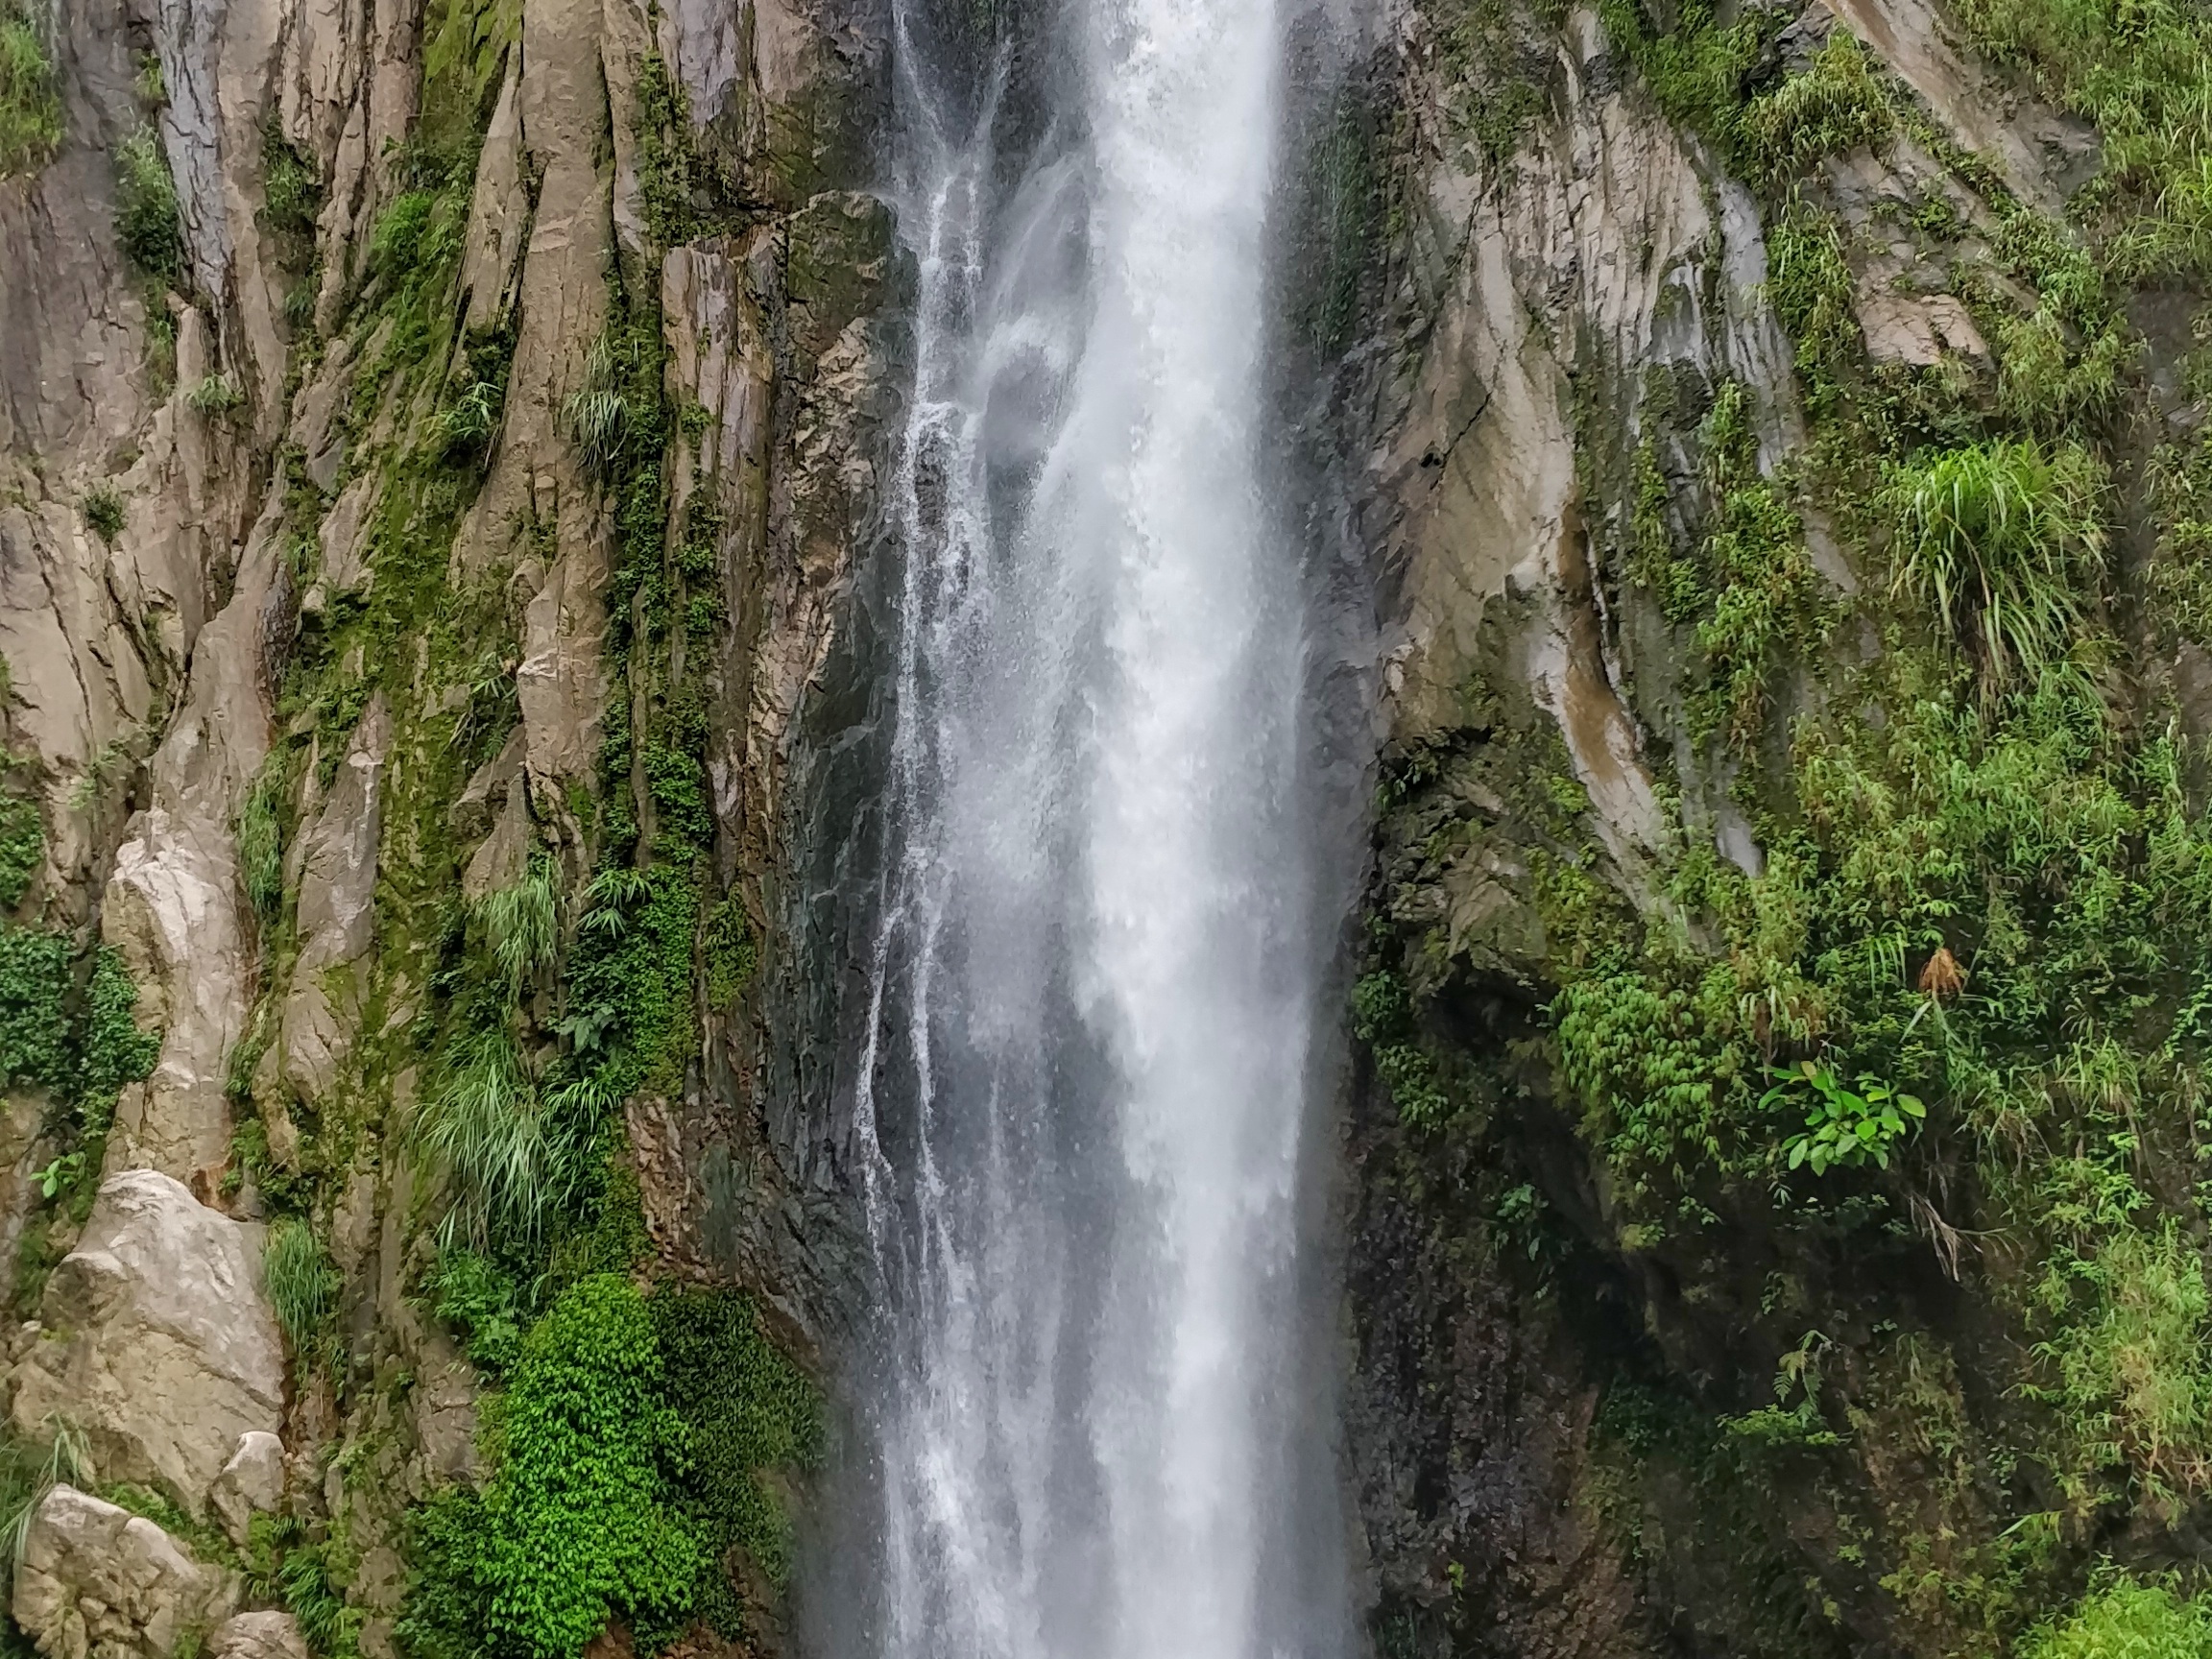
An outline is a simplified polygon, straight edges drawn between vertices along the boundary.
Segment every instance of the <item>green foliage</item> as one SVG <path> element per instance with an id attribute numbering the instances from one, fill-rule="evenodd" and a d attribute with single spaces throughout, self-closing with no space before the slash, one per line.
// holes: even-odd
<path id="1" fill-rule="evenodd" d="M 116 234 L 125 252 L 143 272 L 173 287 L 182 281 L 183 239 L 177 191 L 158 135 L 152 128 L 140 126 L 117 149 Z"/>
<path id="2" fill-rule="evenodd" d="M 1744 104 L 1734 121 L 1740 150 L 1761 173 L 1777 178 L 1795 175 L 1825 156 L 1881 143 L 1892 132 L 1894 118 L 1886 89 L 1876 77 L 1870 55 L 1847 30 L 1839 25 L 1813 57 L 1808 68 Z"/>
<path id="3" fill-rule="evenodd" d="M 1327 354 L 1344 348 L 1358 313 L 1361 282 L 1372 262 L 1371 248 L 1380 224 L 1381 180 L 1376 162 L 1372 118 L 1360 99 L 1348 91 L 1339 93 L 1336 107 L 1310 160 L 1308 222 L 1314 226 L 1321 256 L 1318 278 L 1306 321 L 1306 333 L 1313 349 Z"/>
<path id="4" fill-rule="evenodd" d="M 60 145 L 63 135 L 62 111 L 55 71 L 47 44 L 17 0 L 0 0 L 0 179 L 38 168 Z"/>
<path id="5" fill-rule="evenodd" d="M 319 172 L 313 160 L 296 149 L 284 136 L 280 118 L 273 112 L 264 128 L 262 154 L 264 189 L 263 211 L 266 224 L 280 234 L 301 238 L 312 238 L 324 196 Z"/>
<path id="6" fill-rule="evenodd" d="M 1848 1087 L 1826 1066 L 1808 1060 L 1790 1070 L 1776 1069 L 1772 1074 L 1780 1081 L 1760 1099 L 1762 1109 L 1811 1099 L 1805 1115 L 1805 1129 L 1784 1143 L 1790 1169 L 1809 1166 L 1815 1176 L 1833 1167 L 1852 1167 L 1870 1161 L 1886 1170 L 1890 1150 L 1908 1136 L 1913 1124 L 1925 1118 L 1926 1108 L 1916 1096 L 1897 1091 L 1889 1083 L 1869 1074 L 1860 1076 L 1856 1090 Z"/>
<path id="7" fill-rule="evenodd" d="M 522 1331 L 518 1290 L 513 1276 L 488 1256 L 463 1248 L 449 1247 L 441 1251 L 430 1284 L 438 1315 L 464 1336 L 465 1350 L 471 1361 L 489 1372 L 502 1372 L 512 1364 L 519 1350 Z"/>
<path id="8" fill-rule="evenodd" d="M 1411 1002 L 1403 980 L 1389 972 L 1372 971 L 1358 978 L 1353 993 L 1353 1032 L 1369 1049 L 1378 1074 L 1387 1090 L 1401 1120 L 1417 1129 L 1441 1128 L 1453 1115 L 1453 1101 L 1440 1084 L 1435 1059 L 1418 1041 L 1413 1029 Z"/>
<path id="9" fill-rule="evenodd" d="M 704 945 L 708 997 L 712 1005 L 725 1008 L 749 986 L 757 969 L 757 948 L 743 907 L 735 894 L 722 901 L 706 919 Z"/>
<path id="10" fill-rule="evenodd" d="M 633 423 L 622 370 L 627 366 L 616 357 L 621 342 L 613 329 L 596 339 L 587 355 L 583 381 L 565 400 L 562 412 L 565 427 L 581 451 L 587 465 L 601 476 L 611 476 L 618 469 Z"/>
<path id="11" fill-rule="evenodd" d="M 2023 681 L 2031 684 L 2066 657 L 2083 617 L 2082 589 L 2093 589 L 2105 540 L 2103 520 L 2104 469 L 2087 451 L 2072 444 L 2049 450 L 2032 442 L 1999 440 L 1937 453 L 1892 470 L 1883 496 L 1894 521 L 1897 548 L 1893 591 L 1914 595 L 1974 658 L 1989 689 Z"/>
<path id="12" fill-rule="evenodd" d="M 1967 0 L 1958 10 L 1972 37 L 2000 60 L 2026 69 L 2045 98 L 2095 123 L 2103 142 L 2103 173 L 2080 206 L 2103 220 L 2111 262 L 2119 274 L 2135 281 L 2212 272 L 2212 17 L 2195 6 L 2068 0 Z"/>
<path id="13" fill-rule="evenodd" d="M 149 1074 L 159 1052 L 158 1035 L 137 1031 L 132 1016 L 137 996 L 119 956 L 110 948 L 98 947 L 88 962 L 76 955 L 66 936 L 26 927 L 0 926 L 0 1087 L 40 1087 L 103 1126 L 119 1089 Z"/>
<path id="14" fill-rule="evenodd" d="M 22 901 L 31 881 L 44 861 L 45 842 L 42 818 L 37 803 L 28 797 L 0 789 L 0 910 L 12 910 Z"/>
<path id="15" fill-rule="evenodd" d="M 518 992 L 524 982 L 553 963 L 559 943 L 559 902 L 556 867 L 548 854 L 534 851 L 522 877 L 516 883 L 486 893 L 473 906 L 492 952 L 512 992 Z"/>
<path id="16" fill-rule="evenodd" d="M 676 1506 L 667 1474 L 685 1460 L 687 1436 L 661 1395 L 662 1366 L 647 1300 L 626 1278 L 602 1274 L 567 1288 L 525 1339 L 497 1420 L 497 1465 L 481 1500 L 479 1529 L 472 1540 L 453 1540 L 447 1574 L 480 1598 L 483 1636 L 492 1650 L 522 1659 L 571 1659 L 616 1616 L 648 1645 L 676 1632 L 685 1619 L 706 1555 L 696 1529 Z"/>
<path id="17" fill-rule="evenodd" d="M 343 1551 L 333 1539 L 314 1540 L 296 1516 L 260 1513 L 250 1519 L 244 1554 L 246 1585 L 255 1600 L 279 1602 L 294 1615 L 312 1652 L 320 1659 L 351 1659 L 358 1651 L 363 1611 L 348 1605 L 342 1582 Z"/>
<path id="18" fill-rule="evenodd" d="M 212 372 L 184 391 L 184 400 L 189 408 L 204 416 L 217 416 L 225 414 L 240 405 L 244 400 L 244 396 L 230 376 L 224 373 Z"/>
<path id="19" fill-rule="evenodd" d="M 43 1445 L 23 1441 L 11 1434 L 0 1436 L 0 1539 L 5 1539 L 7 1575 L 21 1563 L 31 1521 L 40 1503 L 55 1485 L 64 1483 L 82 1486 L 89 1483 L 92 1466 L 88 1443 L 83 1434 L 66 1424 L 50 1419 L 44 1427 L 52 1435 Z"/>
<path id="20" fill-rule="evenodd" d="M 1633 971 L 1566 985 L 1553 1005 L 1563 1079 L 1586 1107 L 1584 1129 L 1634 1193 L 1649 1193 L 1666 1182 L 1682 1183 L 1692 1163 L 1708 1159 L 1724 1167 L 1741 1166 L 1745 1122 L 1741 1104 L 1752 1059 L 1730 1034 L 1734 978 L 1720 970 L 1693 984 L 1671 984 Z"/>
<path id="21" fill-rule="evenodd" d="M 262 1262 L 264 1290 L 293 1354 L 296 1369 L 303 1377 L 326 1357 L 331 1347 L 329 1325 L 335 1314 L 342 1280 L 323 1244 L 305 1220 L 286 1215 L 276 1220 L 268 1231 Z"/>
<path id="22" fill-rule="evenodd" d="M 424 1104 L 414 1130 L 417 1141 L 452 1186 L 452 1203 L 441 1231 L 445 1244 L 466 1240 L 480 1244 L 495 1233 L 532 1241 L 541 1238 L 561 1199 L 572 1151 L 559 1138 L 528 1075 L 512 1034 L 502 1026 L 469 1034 L 458 1041 L 448 1059 L 444 1084 Z"/>
<path id="23" fill-rule="evenodd" d="M 2064 1320 L 2056 1335 L 2038 1345 L 2037 1356 L 2056 1372 L 2056 1384 L 2032 1392 L 2058 1408 L 2073 1437 L 2093 1467 L 2130 1469 L 2157 1499 L 2212 1489 L 2212 1359 L 2207 1359 L 2207 1315 L 2212 1311 L 2200 1253 L 2170 1215 L 2153 1231 L 2123 1226 L 2087 1259 L 2064 1249 L 2049 1257 L 2037 1292 L 2047 1310 Z"/>
<path id="24" fill-rule="evenodd" d="M 126 520 L 122 497 L 109 486 L 102 484 L 89 489 L 82 499 L 81 510 L 85 525 L 104 541 L 111 545 L 123 530 Z"/>
<path id="25" fill-rule="evenodd" d="M 265 926 L 280 918 L 284 896 L 283 870 L 283 834 L 277 807 L 282 794 L 282 775 L 274 768 L 264 768 L 241 804 L 236 826 L 237 851 L 247 896 Z"/>
<path id="26" fill-rule="evenodd" d="M 2063 1618 L 2033 1631 L 2019 1647 L 2020 1659 L 2200 1659 L 2212 1650 L 2212 1607 L 2202 1599 L 2184 1600 L 2169 1589 L 2123 1576 L 2083 1599 Z"/>
<path id="27" fill-rule="evenodd" d="M 811 1382 L 765 1336 L 751 1300 L 736 1290 L 666 1286 L 655 1294 L 650 1307 L 665 1368 L 664 1398 L 687 1429 L 689 1455 L 674 1485 L 705 1549 L 696 1601 L 698 1614 L 726 1638 L 742 1635 L 740 1609 L 721 1562 L 732 1548 L 740 1549 L 772 1583 L 781 1584 L 788 1569 L 788 1524 L 776 1497 L 761 1479 L 771 1469 L 810 1468 L 820 1451 L 820 1401 Z"/>

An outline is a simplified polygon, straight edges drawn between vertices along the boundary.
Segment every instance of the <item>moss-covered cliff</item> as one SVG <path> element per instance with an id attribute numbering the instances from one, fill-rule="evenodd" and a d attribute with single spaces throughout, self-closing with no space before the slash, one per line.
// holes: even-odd
<path id="1" fill-rule="evenodd" d="M 1349 1304 L 1358 1347 L 1349 1430 L 1389 1655 L 2201 1653 L 2201 1566 L 2212 1443 L 2201 1166 L 2207 913 L 2205 531 L 2212 321 L 2206 18 L 2199 9 L 2015 0 L 1549 9 L 1434 0 L 1407 12 L 1376 69 L 1389 261 L 1367 281 L 1376 540 L 1385 566 L 1390 724 L 1354 1022 L 1364 1062 L 1350 1132 L 1357 1175 Z"/>
<path id="2" fill-rule="evenodd" d="M 9 669 L 0 821 L 0 1008 L 11 1424 L 0 1469 L 19 1562 L 10 1637 L 56 1653 L 568 1656 L 596 1640 L 778 1649 L 794 1506 L 822 1438 L 817 1342 L 850 1304 L 815 1051 L 823 1016 L 793 941 L 814 895 L 792 876 L 855 553 L 870 518 L 875 427 L 897 392 L 896 281 L 871 138 L 885 106 L 885 18 L 871 5 L 291 4 L 139 6 L 0 7 L 0 649 Z"/>

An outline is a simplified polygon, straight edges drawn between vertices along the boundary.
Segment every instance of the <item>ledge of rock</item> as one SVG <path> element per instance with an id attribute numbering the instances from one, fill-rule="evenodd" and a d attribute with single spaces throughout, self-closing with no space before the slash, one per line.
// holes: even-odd
<path id="1" fill-rule="evenodd" d="M 228 1618 L 240 1596 L 234 1575 L 196 1561 L 179 1541 L 149 1520 L 63 1484 L 49 1491 L 31 1521 L 15 1580 L 13 1610 L 17 1622 L 48 1659 L 172 1659 L 186 1634 L 204 1635 Z M 243 1659 L 279 1659 L 285 1649 L 235 1644 L 228 1650 Z"/>
<path id="2" fill-rule="evenodd" d="M 259 1286 L 260 1230 L 201 1205 L 178 1180 L 143 1168 L 112 1176 L 104 1184 L 77 1248 L 57 1266 L 40 1302 L 40 1338 L 31 1343 L 13 1376 L 12 1422 L 27 1439 L 48 1438 L 57 1420 L 86 1431 L 101 1478 L 166 1488 L 196 1516 L 204 1516 L 219 1482 L 250 1435 L 274 1437 L 280 1429 L 285 1377 L 281 1339 Z M 226 1511 L 260 1501 L 265 1481 L 234 1475 L 217 1507 Z M 247 1442 L 250 1463 L 266 1464 L 270 1440 Z"/>

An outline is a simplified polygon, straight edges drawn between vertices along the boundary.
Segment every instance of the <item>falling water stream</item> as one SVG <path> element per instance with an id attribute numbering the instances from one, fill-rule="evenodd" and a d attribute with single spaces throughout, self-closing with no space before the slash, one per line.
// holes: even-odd
<path id="1" fill-rule="evenodd" d="M 923 0 L 900 0 L 897 207 L 916 270 L 914 387 L 890 493 L 898 560 L 888 863 L 868 970 L 869 1022 L 857 1104 L 868 1228 L 890 1310 L 866 1423 L 880 1584 L 844 1659 L 1244 1659 L 1337 1651 L 1306 1546 L 1328 1448 L 1302 1428 L 1297 1190 L 1319 957 L 1299 764 L 1305 624 L 1299 557 L 1264 489 L 1267 217 L 1274 193 L 1283 49 L 1276 0 L 1060 0 L 1032 20 L 1022 58 L 1006 27 L 947 31 Z"/>

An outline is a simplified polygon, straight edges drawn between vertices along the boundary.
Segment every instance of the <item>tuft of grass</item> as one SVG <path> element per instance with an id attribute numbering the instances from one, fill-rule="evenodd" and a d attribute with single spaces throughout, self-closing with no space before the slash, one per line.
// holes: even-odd
<path id="1" fill-rule="evenodd" d="M 511 993 L 517 993 L 524 982 L 554 960 L 559 941 L 559 903 L 556 868 L 550 855 L 533 852 L 525 874 L 517 882 L 486 894 L 473 907 L 494 959 L 507 978 Z"/>
<path id="2" fill-rule="evenodd" d="M 588 353 L 583 384 L 568 396 L 563 406 L 564 422 L 582 452 L 588 468 L 602 475 L 610 475 L 616 470 L 628 437 L 631 422 L 628 404 L 618 379 L 612 342 L 604 333 Z"/>
<path id="3" fill-rule="evenodd" d="M 248 898 L 265 925 L 280 916 L 283 898 L 282 831 L 276 808 L 277 780 L 264 773 L 249 792 L 239 811 L 236 829 L 238 854 Z"/>
<path id="4" fill-rule="evenodd" d="M 49 1492 L 58 1484 L 86 1485 L 91 1476 L 91 1463 L 87 1436 L 69 1424 L 49 1417 L 46 1426 L 53 1434 L 43 1449 L 10 1438 L 0 1444 L 0 1536 L 5 1536 L 9 1572 L 20 1566 L 32 1518 Z"/>
<path id="5" fill-rule="evenodd" d="M 125 509 L 121 496 L 112 487 L 101 483 L 86 492 L 81 502 L 81 511 L 86 526 L 105 542 L 111 545 L 123 530 L 126 520 Z"/>
<path id="6" fill-rule="evenodd" d="M 292 1350 L 296 1367 L 303 1376 L 326 1351 L 328 1323 L 334 1312 L 342 1282 L 337 1269 L 308 1224 L 298 1217 L 281 1217 L 270 1226 L 263 1255 L 264 1290 Z"/>
<path id="7" fill-rule="evenodd" d="M 173 287 L 181 280 L 183 257 L 182 228 L 175 182 L 156 132 L 143 125 L 123 141 L 116 152 L 118 180 L 115 231 L 126 253 L 142 270 Z"/>
<path id="8" fill-rule="evenodd" d="M 1896 121 L 1886 90 L 1875 75 L 1871 57 L 1854 36 L 1839 26 L 1812 59 L 1809 68 L 1744 105 L 1735 123 L 1741 148 L 1762 172 L 1778 180 L 1794 174 L 1822 157 L 1878 144 L 1891 133 Z"/>
<path id="9" fill-rule="evenodd" d="M 219 373 L 211 373 L 184 392 L 184 399 L 188 407 L 204 416 L 220 416 L 238 406 L 243 400 L 243 395 L 228 375 Z"/>
<path id="10" fill-rule="evenodd" d="M 448 1248 L 464 1242 L 480 1247 L 496 1234 L 526 1242 L 540 1239 L 560 1200 L 568 1161 L 553 1133 L 511 1035 L 501 1028 L 469 1035 L 456 1042 L 442 1087 L 426 1102 L 415 1128 L 416 1139 L 453 1184 L 453 1201 L 441 1229 L 441 1242 Z"/>
<path id="11" fill-rule="evenodd" d="M 0 178 L 34 171 L 56 153 L 63 137 L 62 112 L 54 66 L 44 38 L 12 0 L 0 0 Z"/>
<path id="12" fill-rule="evenodd" d="M 2080 445 L 2044 446 L 2019 440 L 2000 440 L 1945 450 L 1893 469 L 1882 494 L 1897 537 L 1893 593 L 1911 593 L 1929 606 L 1952 637 L 1976 659 L 1987 690 L 2034 680 L 2064 658 L 2083 615 L 2080 586 L 2093 577 L 2106 540 L 2101 512 L 2105 480 L 2101 465 Z"/>

